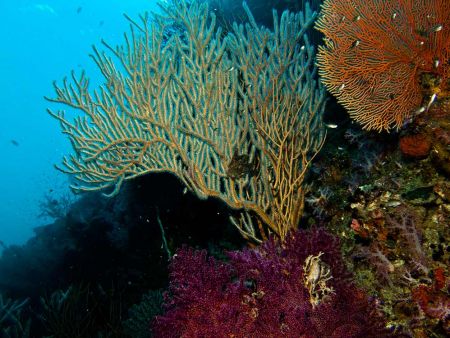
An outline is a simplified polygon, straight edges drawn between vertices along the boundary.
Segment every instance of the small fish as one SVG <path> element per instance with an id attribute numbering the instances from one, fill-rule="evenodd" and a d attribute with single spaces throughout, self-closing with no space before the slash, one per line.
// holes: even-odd
<path id="1" fill-rule="evenodd" d="M 328 128 L 332 129 L 336 129 L 338 126 L 339 125 L 331 123 L 327 124 L 326 122 L 325 126 Z"/>
<path id="2" fill-rule="evenodd" d="M 37 4 L 33 6 L 36 9 L 40 11 L 47 12 L 53 15 L 57 15 L 56 11 L 50 6 L 46 4 Z"/>
<path id="3" fill-rule="evenodd" d="M 435 59 L 433 62 L 433 64 L 434 68 L 438 68 L 438 67 L 440 63 L 439 59 Z"/>
<path id="4" fill-rule="evenodd" d="M 345 88 L 345 84 L 344 83 L 342 84 L 341 85 L 338 89 L 339 92 L 343 90 Z"/>
<path id="5" fill-rule="evenodd" d="M 426 109 L 427 108 L 423 106 L 419 108 L 414 112 L 414 115 L 417 115 L 425 111 Z"/>
<path id="6" fill-rule="evenodd" d="M 353 42 L 352 47 L 353 48 L 357 47 L 360 43 L 360 40 L 357 40 Z"/>
<path id="7" fill-rule="evenodd" d="M 82 12 L 82 8 L 80 5 L 77 9 L 76 13 L 79 14 L 80 14 L 81 10 Z"/>
<path id="8" fill-rule="evenodd" d="M 396 201 L 390 201 L 386 203 L 386 206 L 391 207 L 396 207 L 402 204 L 400 203 L 402 202 Z"/>
<path id="9" fill-rule="evenodd" d="M 100 27 L 104 25 L 104 21 L 102 19 L 99 23 L 99 25 Z"/>
<path id="10" fill-rule="evenodd" d="M 354 19 L 354 21 L 359 21 L 361 18 L 360 14 L 359 16 L 358 14 Z"/>
<path id="11" fill-rule="evenodd" d="M 234 66 L 233 66 L 229 69 L 227 70 L 230 72 L 234 70 Z"/>
<path id="12" fill-rule="evenodd" d="M 435 100 L 437 96 L 436 92 L 435 94 L 434 92 L 431 96 L 426 108 L 427 112 L 428 111 L 430 107 Z"/>
<path id="13" fill-rule="evenodd" d="M 397 13 L 395 11 L 392 15 L 392 19 L 395 19 L 397 17 Z"/>
<path id="14" fill-rule="evenodd" d="M 433 32 L 437 32 L 442 30 L 443 29 L 443 25 L 441 24 L 437 24 L 439 25 L 434 26 L 432 29 Z"/>
<path id="15" fill-rule="evenodd" d="M 16 140 L 12 139 L 11 142 L 14 146 L 19 146 L 19 144 Z"/>

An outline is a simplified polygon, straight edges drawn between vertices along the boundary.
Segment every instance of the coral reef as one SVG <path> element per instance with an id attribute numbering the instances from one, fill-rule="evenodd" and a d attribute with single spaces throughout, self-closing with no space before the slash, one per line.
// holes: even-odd
<path id="1" fill-rule="evenodd" d="M 422 134 L 414 134 L 412 135 L 406 135 L 400 138 L 400 149 L 405 156 L 415 157 L 419 158 L 428 156 L 430 152 L 431 148 L 431 141 L 426 135 Z"/>
<path id="2" fill-rule="evenodd" d="M 208 256 L 205 251 L 196 251 L 185 248 L 179 251 L 171 264 L 171 282 L 165 305 L 167 311 L 164 315 L 156 317 L 154 322 L 155 336 L 160 337 L 264 337 L 387 337 L 392 335 L 385 328 L 385 324 L 376 307 L 351 281 L 350 276 L 341 258 L 337 239 L 327 233 L 322 228 L 291 233 L 283 244 L 271 239 L 255 249 L 230 252 L 228 262 L 220 262 Z"/>
<path id="3" fill-rule="evenodd" d="M 104 77 L 104 83 L 91 94 L 89 80 L 83 72 L 78 78 L 73 72 L 70 81 L 64 79 L 61 85 L 54 83 L 55 97 L 47 100 L 75 110 L 80 114 L 69 120 L 64 111 L 47 110 L 60 124 L 63 133 L 69 137 L 74 154 L 63 159 L 62 171 L 71 175 L 75 183 L 70 186 L 77 192 L 111 189 L 105 196 L 112 197 L 118 193 L 124 181 L 144 175 L 164 172 L 173 174 L 200 199 L 219 198 L 232 208 L 242 210 L 242 216 L 233 222 L 243 237 L 259 244 L 269 232 L 283 238 L 290 229 L 295 229 L 302 215 L 305 188 L 302 184 L 309 165 L 324 143 L 326 134 L 322 119 L 325 103 L 325 91 L 318 81 L 313 46 L 306 35 L 317 15 L 306 3 L 304 12 L 272 12 L 273 30 L 258 26 L 245 1 L 242 6 L 246 16 L 245 24 L 234 24 L 226 34 L 216 25 L 216 17 L 207 4 L 200 1 L 177 1 L 161 4 L 161 14 L 141 16 L 139 23 L 130 19 L 132 31 L 126 35 L 124 45 L 114 48 L 105 43 L 106 53 L 94 48 L 93 59 Z M 173 35 L 166 39 L 168 25 L 180 28 L 171 30 Z"/>
<path id="4" fill-rule="evenodd" d="M 162 314 L 163 295 L 161 290 L 151 290 L 143 295 L 140 303 L 132 306 L 129 310 L 129 318 L 123 322 L 124 333 L 133 338 L 147 338 L 152 337 L 152 333 L 149 329 L 149 325 L 155 316 Z"/>
<path id="5" fill-rule="evenodd" d="M 450 299 L 449 295 L 450 279 L 444 275 L 444 268 L 436 268 L 434 272 L 434 283 L 431 285 L 419 285 L 412 290 L 412 298 L 418 305 L 421 311 L 422 318 L 428 318 L 435 319 L 437 323 L 442 323 L 443 330 L 448 334 L 450 333 Z"/>
<path id="6" fill-rule="evenodd" d="M 114 200 L 102 198 L 97 193 L 83 194 L 69 209 L 65 216 L 35 230 L 35 234 L 25 245 L 7 247 L 0 258 L 0 293 L 14 300 L 30 299 L 22 313 L 25 320 L 31 319 L 30 337 L 46 337 L 57 332 L 62 336 L 69 336 L 74 329 L 71 323 L 55 317 L 59 311 L 56 302 L 48 304 L 49 296 L 55 293 L 55 297 L 67 293 L 66 301 L 62 304 L 67 314 L 75 312 L 87 302 L 90 310 L 86 320 L 87 337 L 97 337 L 100 332 L 106 337 L 137 337 L 139 332 L 143 337 L 151 334 L 148 330 L 151 314 L 144 318 L 144 307 L 127 311 L 152 289 L 165 288 L 167 283 L 167 266 L 168 258 L 162 244 L 161 232 L 157 221 L 158 215 L 165 230 L 169 246 L 179 248 L 183 243 L 195 247 L 207 248 L 218 255 L 222 255 L 223 248 L 234 250 L 243 246 L 244 242 L 236 233 L 227 216 L 230 211 L 222 204 L 214 200 L 201 201 L 189 193 L 183 193 L 183 186 L 170 174 L 139 178 L 123 186 L 119 195 Z M 54 319 L 52 326 L 45 322 L 42 298 L 48 305 L 47 317 Z M 152 189 L 165 192 L 163 196 L 148 194 Z M 74 315 L 74 319 L 82 317 Z"/>
<path id="7" fill-rule="evenodd" d="M 14 300 L 4 297 L 0 292 L 0 337 L 5 338 L 30 338 L 30 330 L 31 320 L 24 317 L 22 312 L 28 302 L 28 299 L 22 301 Z"/>
<path id="8" fill-rule="evenodd" d="M 429 223 L 426 209 L 404 203 L 400 195 L 390 195 L 386 194 L 379 199 L 372 202 L 370 206 L 365 206 L 357 211 L 358 219 L 352 221 L 363 224 L 358 228 L 352 227 L 353 232 L 362 240 L 356 245 L 353 254 L 353 263 L 361 282 L 373 289 L 374 294 L 379 294 L 384 301 L 384 310 L 390 314 L 391 325 L 399 330 L 411 333 L 417 337 L 427 336 L 432 332 L 450 333 L 449 328 L 448 275 L 448 253 L 441 252 L 444 238 L 450 237 L 446 227 L 450 219 L 449 214 L 439 221 L 435 217 L 433 222 Z M 373 278 L 367 278 L 367 262 L 375 275 Z M 431 238 L 440 233 L 441 238 Z M 391 203 L 391 207 L 382 206 Z"/>
<path id="9" fill-rule="evenodd" d="M 42 215 L 55 221 L 35 229 L 34 237 L 22 246 L 6 246 L 0 258 L 0 336 L 9 338 L 44 337 L 245 337 L 348 338 L 405 336 L 441 338 L 450 336 L 450 161 L 449 4 L 443 0 L 411 0 L 391 1 L 357 0 L 326 0 L 318 26 L 327 36 L 319 61 L 325 83 L 367 130 L 349 120 L 346 111 L 330 98 L 327 114 L 346 116 L 338 122 L 321 122 L 326 93 L 316 80 L 314 48 L 305 32 L 316 16 L 303 1 L 249 1 L 248 8 L 236 0 L 164 1 L 163 10 L 171 19 L 143 15 L 141 24 L 128 17 L 133 29 L 124 48 L 104 45 L 126 67 L 114 67 L 107 55 L 95 49 L 93 57 L 107 78 L 98 95 L 91 94 L 86 77 L 73 78 L 76 88 L 64 81 L 52 100 L 84 111 L 88 116 L 69 122 L 63 112 L 53 113 L 72 140 L 77 152 L 65 161 L 66 169 L 86 184 L 75 188 L 90 191 L 78 199 L 45 195 L 41 205 Z M 280 9 L 304 9 L 304 14 L 273 14 L 267 6 Z M 114 186 L 113 199 L 103 198 L 96 190 Z M 235 226 L 247 237 L 256 239 L 252 244 L 238 236 Z M 401 128 L 398 133 L 374 132 Z M 328 19 L 336 25 L 324 27 Z M 324 124 L 329 128 L 325 142 Z M 244 25 L 232 25 L 233 18 Z"/>
<path id="10" fill-rule="evenodd" d="M 321 222 L 341 238 L 346 263 L 355 274 L 357 284 L 379 300 L 381 308 L 388 318 L 388 325 L 397 333 L 403 333 L 416 337 L 444 337 L 448 335 L 448 307 L 449 291 L 448 287 L 450 252 L 450 228 L 450 188 L 445 159 L 448 153 L 448 140 L 450 112 L 447 98 L 443 98 L 430 107 L 429 111 L 408 125 L 397 135 L 364 133 L 352 126 L 336 130 L 330 143 L 326 145 L 313 167 L 311 192 L 320 191 L 333 186 L 332 193 L 327 202 L 326 212 L 318 216 L 314 205 L 307 204 L 306 211 L 310 218 L 309 223 Z M 409 135 L 420 135 L 430 141 L 430 151 L 418 157 L 405 154 L 399 139 Z"/>
<path id="11" fill-rule="evenodd" d="M 396 1 L 360 0 L 324 0 L 322 7 L 322 12 L 316 26 L 325 36 L 325 45 L 320 47 L 318 55 L 319 72 L 326 87 L 348 111 L 351 117 L 362 125 L 364 129 L 381 131 L 401 128 L 409 119 L 427 110 L 436 99 L 445 96 L 450 84 L 448 65 L 450 53 L 450 4 L 448 0 L 406 0 Z"/>

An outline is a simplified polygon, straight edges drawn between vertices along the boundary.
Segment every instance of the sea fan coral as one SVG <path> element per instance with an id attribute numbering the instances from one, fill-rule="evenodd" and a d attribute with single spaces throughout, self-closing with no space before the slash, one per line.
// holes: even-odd
<path id="1" fill-rule="evenodd" d="M 448 87 L 450 52 L 450 0 L 324 0 L 322 14 L 317 23 L 317 29 L 325 34 L 325 45 L 319 48 L 318 61 L 320 74 L 326 87 L 349 111 L 351 117 L 362 124 L 363 128 L 376 131 L 399 129 L 408 118 L 427 109 L 431 103 Z"/>
<path id="2" fill-rule="evenodd" d="M 166 296 L 166 314 L 155 319 L 154 328 L 157 337 L 328 337 L 386 337 L 391 335 L 385 328 L 384 321 L 368 299 L 352 282 L 341 258 L 337 240 L 321 229 L 291 233 L 282 245 L 271 239 L 258 248 L 229 253 L 229 262 L 223 263 L 207 257 L 206 251 L 195 251 L 185 248 L 179 251 L 171 264 L 171 282 L 169 292 Z M 322 288 L 328 291 L 321 293 Z"/>

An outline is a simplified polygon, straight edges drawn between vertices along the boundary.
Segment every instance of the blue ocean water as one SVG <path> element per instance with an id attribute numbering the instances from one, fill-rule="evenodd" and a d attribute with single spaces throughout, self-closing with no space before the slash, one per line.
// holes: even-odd
<path id="1" fill-rule="evenodd" d="M 56 198 L 69 193 L 66 175 L 54 170 L 54 164 L 60 163 L 63 155 L 69 153 L 70 145 L 61 132 L 56 120 L 46 113 L 46 108 L 51 105 L 42 97 L 55 95 L 51 84 L 55 80 L 60 81 L 73 70 L 80 72 L 84 68 L 94 82 L 100 79 L 99 74 L 92 61 L 88 56 L 92 49 L 92 44 L 99 45 L 102 38 L 114 45 L 121 42 L 123 37 L 122 33 L 128 29 L 128 22 L 122 14 L 126 13 L 133 18 L 146 11 L 156 10 L 155 0 L 101 0 L 79 1 L 71 0 L 37 1 L 23 0 L 11 1 L 1 0 L 0 5 L 1 18 L 0 23 L 0 147 L 1 158 L 0 173 L 0 241 L 7 245 L 23 243 L 32 235 L 32 228 L 46 223 L 47 219 L 39 216 L 41 212 L 39 205 L 46 197 Z"/>

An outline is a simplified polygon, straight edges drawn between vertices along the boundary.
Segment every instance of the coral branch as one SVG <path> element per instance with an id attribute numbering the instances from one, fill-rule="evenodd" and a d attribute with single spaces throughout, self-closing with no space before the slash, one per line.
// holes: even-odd
<path id="1" fill-rule="evenodd" d="M 427 109 L 436 96 L 439 96 L 444 87 L 449 87 L 450 33 L 450 1 L 444 0 L 324 0 L 322 14 L 317 23 L 317 29 L 325 34 L 325 45 L 320 47 L 318 56 L 319 72 L 326 87 L 349 111 L 351 117 L 360 123 L 366 129 L 381 130 L 399 129 L 408 118 Z M 433 77 L 432 81 L 425 80 Z"/>

